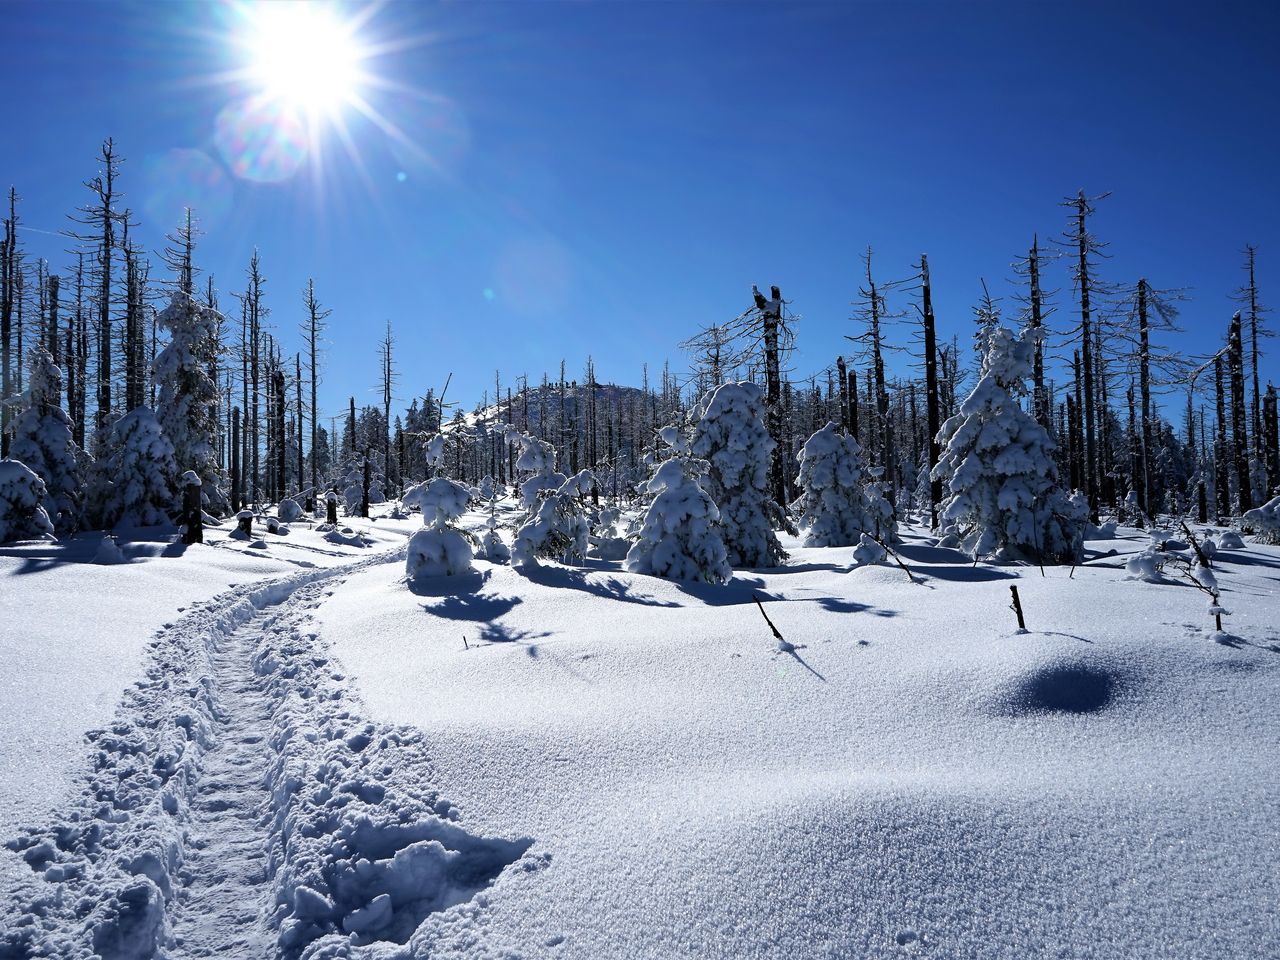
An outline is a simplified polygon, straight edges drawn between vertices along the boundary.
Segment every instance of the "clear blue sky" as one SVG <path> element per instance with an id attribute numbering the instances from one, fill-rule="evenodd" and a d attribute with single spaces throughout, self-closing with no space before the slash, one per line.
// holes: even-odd
<path id="1" fill-rule="evenodd" d="M 299 348 L 300 292 L 309 275 L 332 314 L 322 400 L 325 415 L 341 409 L 348 394 L 373 403 L 378 375 L 376 343 L 388 319 L 394 324 L 404 400 L 455 373 L 450 397 L 472 403 L 501 368 L 505 379 L 556 371 L 562 356 L 575 376 L 590 351 L 602 379 L 638 383 L 641 364 L 685 363 L 676 344 L 702 324 L 730 318 L 749 303 L 749 284 L 779 284 L 801 317 L 797 374 L 820 370 L 842 351 L 863 248 L 872 243 L 883 278 L 908 275 L 921 250 L 929 252 L 942 331 L 968 337 L 980 276 L 1006 296 L 1012 258 L 1066 223 L 1057 201 L 1078 189 L 1109 192 L 1094 226 L 1112 244 L 1106 279 L 1192 287 L 1179 348 L 1204 351 L 1228 321 L 1245 242 L 1258 245 L 1263 296 L 1280 306 L 1280 140 L 1274 40 L 1280 21 L 1274 3 L 1130 3 L 1110 2 L 750 4 L 602 3 L 386 4 L 359 28 L 363 43 L 389 47 L 363 65 L 393 86 L 366 90 L 367 102 L 417 143 L 406 151 L 354 108 L 343 111 L 351 152 L 329 125 L 293 175 L 268 183 L 241 177 L 264 174 L 229 145 L 225 125 L 245 86 L 213 79 L 244 59 L 230 38 L 239 15 L 223 4 L 6 3 L 0 11 L 7 39 L 0 74 L 6 105 L 0 183 L 18 185 L 26 225 L 55 232 L 86 195 L 99 140 L 110 134 L 128 161 L 121 182 L 151 250 L 190 201 L 207 229 L 197 256 L 230 303 L 253 247 L 261 251 L 273 324 L 289 351 Z M 65 268 L 65 240 L 27 232 L 27 250 Z M 1047 280 L 1066 315 L 1073 299 L 1064 267 L 1051 266 Z M 1280 375 L 1279 345 L 1265 359 L 1264 375 Z"/>

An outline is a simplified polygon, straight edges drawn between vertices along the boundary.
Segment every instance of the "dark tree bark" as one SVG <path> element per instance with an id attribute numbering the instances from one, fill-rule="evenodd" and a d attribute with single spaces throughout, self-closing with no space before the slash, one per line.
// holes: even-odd
<path id="1" fill-rule="evenodd" d="M 1228 352 L 1230 367 L 1232 431 L 1233 435 L 1233 456 L 1236 470 L 1239 513 L 1252 508 L 1250 465 L 1250 450 L 1247 437 L 1245 387 L 1241 315 L 1238 311 L 1233 317 L 1229 329 L 1229 345 Z"/>
<path id="2" fill-rule="evenodd" d="M 1064 205 L 1074 208 L 1072 223 L 1066 238 L 1074 247 L 1076 256 L 1075 277 L 1079 290 L 1081 324 L 1080 333 L 1083 370 L 1084 484 L 1093 523 L 1098 521 L 1099 493 L 1099 463 L 1097 430 L 1096 425 L 1098 421 L 1095 400 L 1094 334 L 1091 307 L 1091 289 L 1092 279 L 1089 258 L 1094 246 L 1087 227 L 1087 219 L 1094 210 L 1082 189 L 1076 197 L 1065 201 Z"/>
<path id="3" fill-rule="evenodd" d="M 1216 426 L 1214 450 L 1215 478 L 1215 489 L 1219 521 L 1224 521 L 1231 516 L 1231 505 L 1226 409 L 1224 392 L 1222 356 L 1220 352 L 1214 360 L 1216 400 Z"/>
<path id="4" fill-rule="evenodd" d="M 924 335 L 928 445 L 928 466 L 931 472 L 940 460 L 940 447 L 938 436 L 940 429 L 940 404 L 937 363 L 936 326 L 931 294 L 931 284 L 927 256 L 922 254 L 921 261 L 922 287 L 922 307 Z M 940 478 L 930 478 L 930 516 L 932 529 L 938 528 L 938 509 L 942 499 L 942 483 Z M 1039 358 L 1039 346 L 1037 342 L 1037 358 Z"/>
<path id="5" fill-rule="evenodd" d="M 1268 495 L 1274 495 L 1280 485 L 1280 424 L 1278 418 L 1277 393 L 1274 385 L 1269 383 L 1264 404 L 1265 453 L 1269 488 Z"/>

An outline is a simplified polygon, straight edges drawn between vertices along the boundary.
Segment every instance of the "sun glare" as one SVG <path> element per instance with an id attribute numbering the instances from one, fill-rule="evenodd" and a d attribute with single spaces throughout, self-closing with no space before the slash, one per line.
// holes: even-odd
<path id="1" fill-rule="evenodd" d="M 303 2 L 257 3 L 247 24 L 245 43 L 250 60 L 249 72 L 264 94 L 285 104 L 312 113 L 333 112 L 356 97 L 360 88 L 363 51 L 353 23 L 340 21 L 329 7 Z"/>

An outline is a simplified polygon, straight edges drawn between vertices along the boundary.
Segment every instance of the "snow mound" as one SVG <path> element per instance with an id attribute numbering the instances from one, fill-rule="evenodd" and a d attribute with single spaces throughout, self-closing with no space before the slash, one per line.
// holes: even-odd
<path id="1" fill-rule="evenodd" d="M 302 518 L 304 514 L 303 508 L 296 500 L 290 499 L 285 499 L 278 504 L 277 513 L 279 521 L 285 523 L 290 523 L 295 522 Z"/>
<path id="2" fill-rule="evenodd" d="M 340 530 L 332 529 L 325 533 L 324 539 L 328 542 L 339 545 L 361 547 L 369 546 L 359 533 L 355 533 L 349 528 L 343 528 Z"/>
<path id="3" fill-rule="evenodd" d="M 1234 530 L 1226 530 L 1221 533 L 1218 538 L 1218 548 L 1222 550 L 1243 550 L 1245 545 L 1240 534 Z M 1261 543 L 1274 542 L 1267 539 L 1264 535 L 1260 534 L 1256 539 Z"/>
<path id="4" fill-rule="evenodd" d="M 94 555 L 93 562 L 100 565 L 111 565 L 125 563 L 127 560 L 114 537 L 109 535 L 104 535 Z"/>

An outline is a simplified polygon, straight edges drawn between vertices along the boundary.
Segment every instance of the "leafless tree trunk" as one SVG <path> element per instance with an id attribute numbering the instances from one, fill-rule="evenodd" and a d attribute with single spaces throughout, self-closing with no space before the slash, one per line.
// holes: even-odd
<path id="1" fill-rule="evenodd" d="M 1237 312 L 1233 316 L 1229 329 L 1229 344 L 1228 353 L 1230 368 L 1231 392 L 1231 409 L 1233 440 L 1233 454 L 1236 468 L 1239 509 L 1241 513 L 1252 508 L 1250 465 L 1250 449 L 1247 436 L 1244 369 L 1241 314 Z"/>

